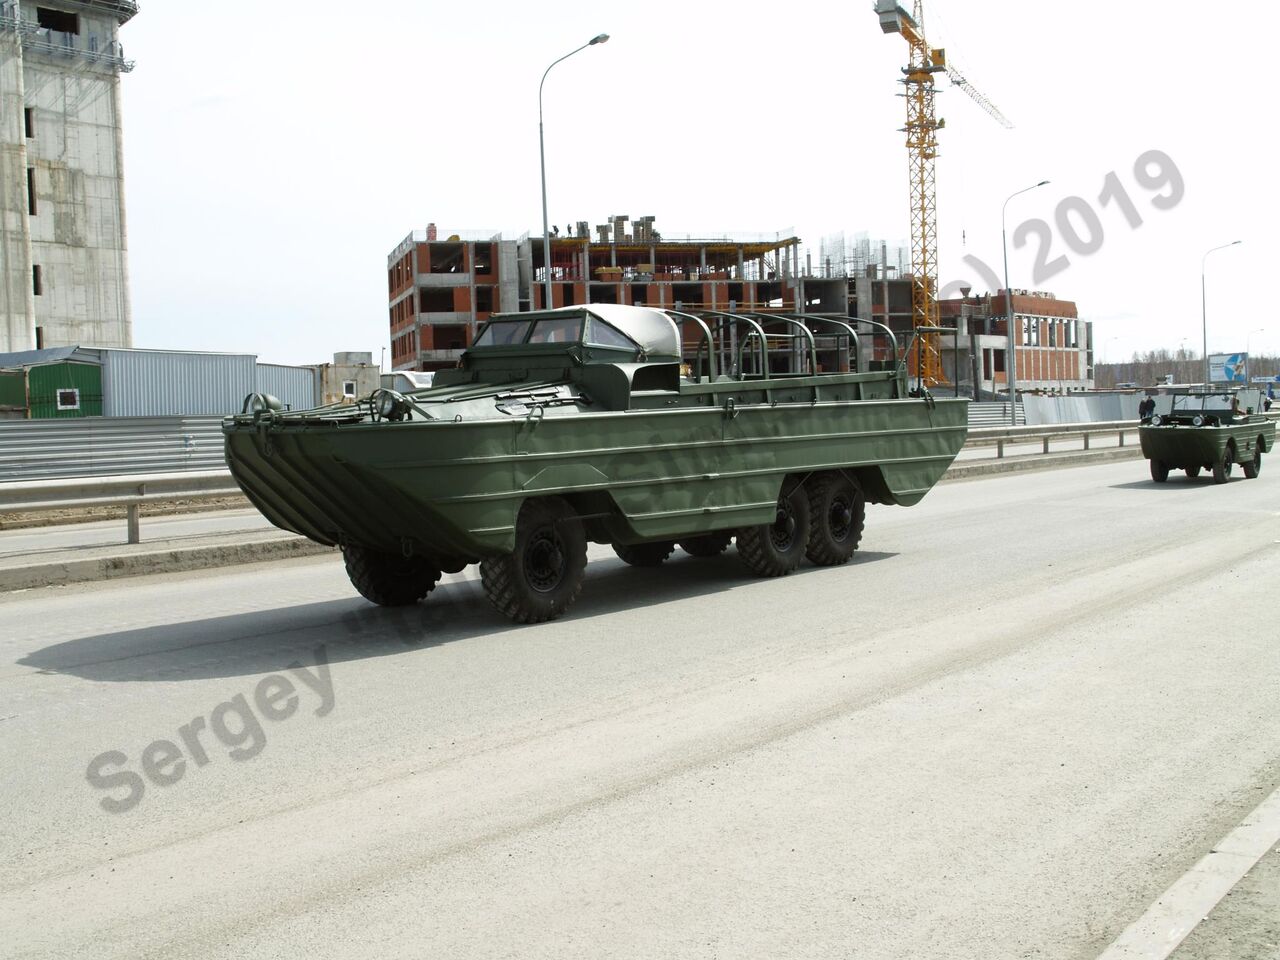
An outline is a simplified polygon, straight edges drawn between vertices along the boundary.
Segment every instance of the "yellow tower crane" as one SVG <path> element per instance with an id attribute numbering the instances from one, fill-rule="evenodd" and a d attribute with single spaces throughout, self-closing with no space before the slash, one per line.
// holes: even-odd
<path id="1" fill-rule="evenodd" d="M 914 13 L 909 13 L 894 0 L 876 0 L 875 10 L 884 33 L 900 33 L 910 46 L 909 65 L 903 68 L 907 117 L 905 132 L 910 164 L 913 328 L 920 333 L 919 350 L 911 362 L 913 374 L 922 386 L 933 386 L 944 379 L 937 335 L 926 332 L 939 326 L 936 293 L 938 285 L 935 160 L 937 155 L 937 131 L 945 127 L 945 120 L 936 119 L 934 105 L 934 75 L 943 71 L 961 89 L 1006 128 L 1013 126 L 990 101 L 979 92 L 954 68 L 947 64 L 944 49 L 930 47 L 924 36 L 922 0 L 914 0 Z"/>

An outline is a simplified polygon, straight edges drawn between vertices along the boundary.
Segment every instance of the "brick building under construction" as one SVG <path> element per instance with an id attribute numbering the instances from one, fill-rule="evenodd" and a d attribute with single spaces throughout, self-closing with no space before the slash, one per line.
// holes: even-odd
<path id="1" fill-rule="evenodd" d="M 878 259 L 863 239 L 846 255 L 823 255 L 817 272 L 792 230 L 765 235 L 663 236 L 652 217 L 615 216 L 591 229 L 585 220 L 553 234 L 551 241 L 551 307 L 596 303 L 643 305 L 690 311 L 708 310 L 790 313 L 872 320 L 891 326 L 905 346 L 912 328 L 911 280 L 900 253 L 895 267 L 882 244 Z M 432 370 L 452 366 L 490 314 L 544 308 L 544 245 L 541 237 L 505 238 L 500 234 L 473 231 L 444 233 L 431 225 L 406 237 L 388 256 L 389 325 L 394 370 Z M 1019 336 L 1017 376 L 1020 390 L 1069 391 L 1093 387 L 1091 327 L 1078 319 L 1075 304 L 1048 294 L 1014 290 L 1015 330 Z M 964 394 L 990 396 L 1006 388 L 1004 292 L 941 301 L 941 324 L 959 331 L 938 338 L 946 378 Z M 868 336 L 861 363 L 875 361 Z M 833 356 L 825 362 L 849 362 Z"/>

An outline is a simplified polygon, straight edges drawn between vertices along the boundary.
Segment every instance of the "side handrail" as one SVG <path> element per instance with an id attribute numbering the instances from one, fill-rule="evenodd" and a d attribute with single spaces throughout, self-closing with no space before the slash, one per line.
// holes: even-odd
<path id="1" fill-rule="evenodd" d="M 864 323 L 882 330 L 889 338 L 894 359 L 896 365 L 899 361 L 899 356 L 898 341 L 896 335 L 892 329 L 885 324 L 872 320 L 851 316 L 850 319 L 860 323 Z"/>
<path id="2" fill-rule="evenodd" d="M 735 365 L 740 377 L 743 376 L 742 369 L 743 352 L 751 336 L 759 335 L 758 352 L 760 375 L 763 377 L 767 375 L 768 367 L 765 345 L 766 343 L 764 330 L 755 320 L 747 316 L 716 311 L 702 311 L 703 314 L 718 316 L 722 319 L 730 319 L 736 322 L 746 322 L 753 327 L 751 333 L 740 342 L 735 359 Z"/>
<path id="3" fill-rule="evenodd" d="M 700 361 L 703 343 L 707 346 L 708 360 L 708 382 L 714 382 L 717 376 L 717 369 L 713 337 L 709 327 L 703 319 L 696 315 L 664 308 L 665 312 L 671 315 L 690 320 L 698 324 L 701 329 L 703 336 L 694 359 L 695 369 L 701 371 Z M 701 382 L 701 374 L 699 373 L 697 382 Z"/>
<path id="4" fill-rule="evenodd" d="M 832 324 L 844 328 L 851 341 L 851 347 L 854 373 L 858 373 L 858 358 L 860 350 L 860 341 L 858 333 L 852 325 L 840 319 L 816 315 L 790 314 L 780 315 L 786 316 L 800 321 L 807 324 L 820 322 Z"/>
<path id="5" fill-rule="evenodd" d="M 816 341 L 811 330 L 801 322 L 785 315 L 735 314 L 719 311 L 703 311 L 709 315 L 748 319 L 757 318 L 764 321 L 760 325 L 762 330 L 766 323 L 779 321 L 788 323 L 802 330 L 809 342 L 812 373 L 816 374 L 818 369 L 818 359 Z"/>

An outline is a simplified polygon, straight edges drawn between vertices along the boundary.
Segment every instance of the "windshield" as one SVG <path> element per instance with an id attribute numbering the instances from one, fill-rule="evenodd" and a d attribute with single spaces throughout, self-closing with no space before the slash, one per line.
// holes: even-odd
<path id="1" fill-rule="evenodd" d="M 504 320 L 490 321 L 474 342 L 474 346 L 484 346 L 505 345 L 522 343 L 531 324 L 531 320 Z"/>
<path id="2" fill-rule="evenodd" d="M 528 339 L 528 343 L 566 343 L 579 341 L 582 319 L 580 315 L 573 316 L 560 317 L 538 320 L 535 324 L 532 332 Z"/>

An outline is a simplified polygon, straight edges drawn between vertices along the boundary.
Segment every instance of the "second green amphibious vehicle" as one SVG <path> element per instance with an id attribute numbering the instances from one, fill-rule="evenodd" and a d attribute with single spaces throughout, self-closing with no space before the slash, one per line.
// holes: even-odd
<path id="1" fill-rule="evenodd" d="M 915 505 L 941 477 L 966 439 L 967 400 L 912 396 L 896 340 L 882 327 L 881 361 L 860 363 L 872 326 L 847 319 L 702 313 L 597 304 L 540 312 L 493 316 L 454 369 L 438 371 L 430 388 L 403 393 L 382 388 L 355 402 L 304 411 L 282 411 L 272 397 L 252 395 L 243 414 L 224 421 L 227 463 L 250 500 L 277 526 L 342 548 L 351 581 L 363 596 L 380 605 L 414 603 L 430 592 L 442 574 L 477 562 L 487 596 L 502 613 L 519 622 L 540 622 L 563 614 L 581 591 L 588 541 L 608 544 L 632 565 L 660 565 L 677 545 L 693 556 L 717 556 L 734 540 L 746 566 L 762 577 L 787 574 L 805 558 L 819 566 L 844 563 L 862 538 L 865 503 Z"/>
<path id="2" fill-rule="evenodd" d="M 1182 469 L 1190 479 L 1197 477 L 1202 469 L 1211 472 L 1216 483 L 1227 483 L 1235 464 L 1240 464 L 1247 479 L 1257 478 L 1261 470 L 1262 455 L 1274 447 L 1275 423 L 1263 415 L 1262 394 L 1256 388 L 1223 391 L 1189 390 L 1171 392 L 1155 398 L 1154 409 L 1138 429 L 1143 455 L 1149 460 L 1152 479 L 1163 484 L 1172 469 Z"/>

